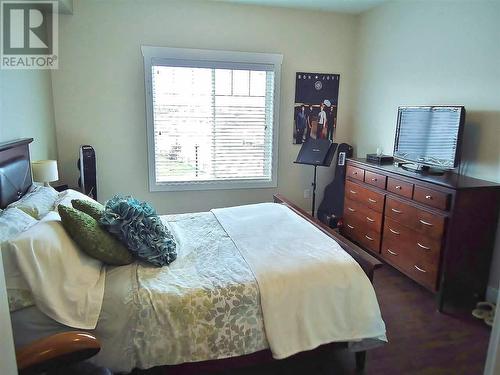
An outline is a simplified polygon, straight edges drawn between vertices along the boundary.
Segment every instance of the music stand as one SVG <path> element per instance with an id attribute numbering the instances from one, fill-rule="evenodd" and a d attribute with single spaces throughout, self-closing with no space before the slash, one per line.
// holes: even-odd
<path id="1" fill-rule="evenodd" d="M 330 142 L 328 139 L 311 139 L 311 138 L 304 143 L 303 143 L 296 160 L 294 163 L 299 164 L 314 165 L 314 174 L 312 186 L 313 187 L 312 204 L 312 215 L 314 218 L 315 210 L 315 203 L 317 172 L 317 167 L 320 166 L 328 167 L 330 166 L 336 149 L 338 144 Z"/>

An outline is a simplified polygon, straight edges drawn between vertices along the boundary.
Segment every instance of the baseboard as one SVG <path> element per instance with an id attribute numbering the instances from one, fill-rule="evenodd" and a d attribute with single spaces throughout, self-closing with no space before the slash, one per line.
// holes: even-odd
<path id="1" fill-rule="evenodd" d="M 498 299 L 498 295 L 499 291 L 497 288 L 494 288 L 489 286 L 487 287 L 486 296 L 486 300 L 493 303 L 496 303 Z"/>

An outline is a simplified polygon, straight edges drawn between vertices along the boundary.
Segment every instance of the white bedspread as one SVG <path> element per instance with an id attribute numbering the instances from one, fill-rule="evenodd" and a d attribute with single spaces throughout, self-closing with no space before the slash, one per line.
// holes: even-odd
<path id="1" fill-rule="evenodd" d="M 385 325 L 382 319 L 373 287 L 358 263 L 349 255 L 332 239 L 308 222 L 283 205 L 267 203 L 217 209 L 212 211 L 224 229 L 229 235 L 255 275 L 260 291 L 264 323 L 267 338 L 274 357 L 280 359 L 330 342 L 351 341 L 377 337 L 385 340 Z"/>

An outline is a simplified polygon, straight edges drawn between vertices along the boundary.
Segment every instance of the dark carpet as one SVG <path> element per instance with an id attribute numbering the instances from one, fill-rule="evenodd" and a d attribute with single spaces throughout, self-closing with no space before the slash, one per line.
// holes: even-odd
<path id="1" fill-rule="evenodd" d="M 440 313 L 436 310 L 435 296 L 398 272 L 387 266 L 376 271 L 374 283 L 383 318 L 387 327 L 388 344 L 368 352 L 364 374 L 369 375 L 415 374 L 424 375 L 481 375 L 483 371 L 487 351 L 490 329 L 484 322 L 472 318 L 469 311 L 460 311 Z M 344 349 L 333 351 L 328 348 L 318 350 L 305 356 L 300 356 L 256 366 L 227 370 L 210 374 L 223 375 L 295 375 L 302 374 L 313 375 L 356 374 L 354 355 Z M 152 375 L 161 373 L 153 370 L 145 372 Z"/>

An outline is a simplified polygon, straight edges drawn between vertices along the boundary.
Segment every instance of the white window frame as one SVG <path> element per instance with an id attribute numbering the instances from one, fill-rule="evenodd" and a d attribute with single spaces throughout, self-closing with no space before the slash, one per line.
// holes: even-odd
<path id="1" fill-rule="evenodd" d="M 280 89 L 281 66 L 283 57 L 281 54 L 256 53 L 213 50 L 145 46 L 141 46 L 144 63 L 146 110 L 148 153 L 149 187 L 150 192 L 169 191 L 200 190 L 235 189 L 268 188 L 277 187 L 279 119 Z M 167 182 L 160 183 L 156 182 L 155 158 L 152 82 L 152 68 L 154 63 L 163 59 L 167 61 L 179 60 L 179 66 L 183 66 L 187 61 L 197 62 L 203 64 L 204 61 L 213 62 L 230 67 L 234 64 L 240 67 L 244 64 L 257 64 L 272 65 L 274 72 L 273 124 L 272 133 L 271 180 L 243 180 L 211 181 Z"/>

